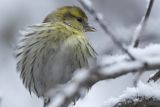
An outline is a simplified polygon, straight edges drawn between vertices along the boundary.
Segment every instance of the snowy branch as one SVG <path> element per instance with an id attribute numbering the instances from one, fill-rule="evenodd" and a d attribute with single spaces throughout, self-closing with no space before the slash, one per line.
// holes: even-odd
<path id="1" fill-rule="evenodd" d="M 105 103 L 104 103 L 102 107 L 159 107 L 160 103 L 160 95 L 156 94 L 159 93 L 160 93 L 160 89 L 159 91 L 160 86 L 157 84 L 153 83 L 149 84 L 145 84 L 141 82 L 139 83 L 137 88 L 127 88 L 127 89 L 122 95 L 117 98 L 112 98 Z"/>
<path id="2" fill-rule="evenodd" d="M 101 80 L 113 79 L 129 73 L 138 72 L 143 72 L 147 71 L 160 69 L 160 53 L 157 53 L 157 51 L 160 51 L 160 45 L 151 45 L 146 48 L 142 49 L 138 48 L 132 48 L 128 50 L 132 53 L 137 60 L 132 60 L 127 56 L 122 55 L 117 57 L 118 56 L 114 56 L 104 57 L 104 62 L 100 65 L 90 70 L 81 70 L 76 72 L 71 81 L 67 84 L 58 92 L 53 97 L 53 99 L 52 106 L 49 107 L 66 107 L 76 98 L 80 96 L 81 96 L 81 92 L 85 89 L 92 86 L 92 85 Z"/>
<path id="3" fill-rule="evenodd" d="M 147 96 L 139 96 L 141 97 L 137 97 L 125 99 L 125 101 L 121 102 L 120 102 L 113 107 L 159 107 L 160 103 L 160 99 L 152 98 L 153 97 L 147 98 L 145 97 Z M 106 107 L 108 107 L 107 105 Z"/>

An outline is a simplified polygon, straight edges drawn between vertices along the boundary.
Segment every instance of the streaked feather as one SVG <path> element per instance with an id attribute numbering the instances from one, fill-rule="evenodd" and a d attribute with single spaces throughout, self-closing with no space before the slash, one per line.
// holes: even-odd
<path id="1" fill-rule="evenodd" d="M 18 58 L 17 67 L 18 71 L 20 71 L 20 75 L 26 88 L 28 88 L 30 93 L 33 92 L 39 97 L 42 96 L 44 97 L 47 92 L 48 91 L 52 88 L 58 86 L 56 85 L 64 83 L 67 81 L 71 78 L 72 74 L 76 69 L 84 67 L 88 68 L 88 59 L 89 57 L 93 57 L 95 56 L 95 52 L 91 46 L 89 44 L 85 36 L 81 36 L 80 34 L 73 34 L 76 32 L 72 32 L 72 29 L 66 33 L 62 28 L 69 29 L 63 24 L 53 25 L 45 23 L 42 23 L 44 24 L 31 26 L 30 27 L 26 29 L 26 31 L 22 33 L 24 35 L 22 39 L 19 41 L 19 45 L 17 47 L 17 60 Z"/>

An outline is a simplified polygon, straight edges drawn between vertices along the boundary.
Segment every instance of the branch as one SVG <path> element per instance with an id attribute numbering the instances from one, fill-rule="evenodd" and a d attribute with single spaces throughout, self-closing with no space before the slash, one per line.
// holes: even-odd
<path id="1" fill-rule="evenodd" d="M 152 9 L 154 2 L 154 0 L 149 0 L 151 1 L 147 2 L 147 9 L 145 14 L 143 18 L 142 18 L 140 23 L 139 24 L 136 28 L 133 35 L 132 47 L 138 47 L 139 43 L 139 37 L 142 35 L 147 23 Z"/>
<path id="2" fill-rule="evenodd" d="M 113 107 L 159 107 L 160 103 L 160 100 L 155 98 L 150 97 L 152 98 L 146 98 L 146 96 L 142 96 L 138 97 L 138 96 L 134 98 L 129 98 L 124 100 L 124 101 L 118 103 Z"/>
<path id="3" fill-rule="evenodd" d="M 104 104 L 103 105 L 102 107 L 159 107 L 160 103 L 160 95 L 158 95 L 156 94 L 160 92 L 159 87 L 160 89 L 160 86 L 157 84 L 145 84 L 141 82 L 140 83 L 137 88 L 127 88 L 127 90 L 120 96 L 116 98 L 113 98 L 109 100 Z"/>
<path id="4" fill-rule="evenodd" d="M 125 53 L 133 60 L 135 60 L 135 59 L 129 51 L 128 53 L 128 51 L 116 37 L 112 32 L 113 31 L 109 30 L 109 27 L 105 25 L 103 21 L 101 19 L 96 11 L 92 8 L 91 3 L 90 4 L 88 0 L 87 0 L 87 4 L 85 0 L 78 0 L 79 2 L 83 7 L 86 11 L 87 11 L 92 15 L 93 15 L 94 18 L 100 26 L 104 31 L 112 40 L 121 50 Z"/>
<path id="5" fill-rule="evenodd" d="M 141 20 L 141 21 L 137 27 L 136 28 L 133 34 L 133 40 L 131 46 L 137 48 L 139 44 L 139 40 L 141 35 L 142 35 L 147 23 L 150 16 L 151 11 L 153 6 L 154 0 L 149 0 L 151 1 L 147 2 L 147 8 L 144 16 Z M 139 81 L 141 76 L 143 73 L 141 72 L 139 72 L 135 78 L 133 82 L 133 84 L 136 88 L 138 81 Z"/>
<path id="6" fill-rule="evenodd" d="M 138 73 L 135 77 L 133 81 L 133 86 L 137 87 L 137 85 L 141 77 L 141 75 L 145 72 L 138 72 Z"/>
<path id="7" fill-rule="evenodd" d="M 149 78 L 148 82 L 153 81 L 155 82 L 156 81 L 159 79 L 160 79 L 160 69 L 158 72 L 153 75 L 153 76 Z"/>
<path id="8" fill-rule="evenodd" d="M 131 60 L 126 56 L 120 56 L 120 58 L 118 58 L 115 56 L 112 57 L 116 59 L 111 61 L 113 61 L 114 62 L 104 64 L 96 67 L 90 70 L 81 70 L 76 73 L 73 77 L 71 81 L 67 84 L 58 92 L 53 96 L 54 98 L 51 106 L 49 107 L 66 107 L 76 98 L 80 96 L 81 96 L 82 89 L 83 90 L 89 87 L 90 87 L 97 82 L 101 80 L 104 80 L 113 79 L 129 73 L 138 72 L 143 72 L 153 70 L 160 69 L 160 53 L 157 53 L 157 51 L 160 51 L 160 45 L 152 45 L 147 48 L 143 49 L 130 49 L 131 52 L 134 53 L 134 57 L 135 55 L 137 59 L 141 59 L 139 60 Z M 107 58 L 106 59 L 106 60 L 110 58 L 111 57 Z M 152 56 L 155 55 L 154 57 Z"/>

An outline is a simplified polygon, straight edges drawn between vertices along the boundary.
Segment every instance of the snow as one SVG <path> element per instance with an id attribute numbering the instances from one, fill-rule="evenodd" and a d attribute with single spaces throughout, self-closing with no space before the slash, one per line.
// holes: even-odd
<path id="1" fill-rule="evenodd" d="M 147 59 L 148 58 L 154 58 L 155 57 L 156 58 L 160 56 L 160 52 L 159 54 L 160 48 L 160 44 L 151 44 L 149 45 L 144 48 L 129 48 L 129 52 L 133 54 L 133 56 L 137 58 L 138 59 L 142 59 L 142 61 L 145 57 Z"/>
<path id="2" fill-rule="evenodd" d="M 104 18 L 103 14 L 101 13 L 97 13 L 97 17 L 101 20 L 105 19 Z"/>
<path id="3" fill-rule="evenodd" d="M 82 81 L 86 79 L 88 77 L 88 73 L 86 69 L 79 69 L 78 71 L 77 69 L 73 75 L 73 79 L 72 80 L 78 81 Z"/>
<path id="4" fill-rule="evenodd" d="M 97 64 L 100 66 L 102 66 L 106 65 L 104 66 L 108 65 L 112 65 L 112 64 L 120 62 L 126 58 L 128 58 L 124 55 L 111 55 L 113 56 L 109 55 L 104 55 L 102 56 L 98 56 L 97 60 Z"/>
<path id="5" fill-rule="evenodd" d="M 53 100 L 51 104 L 51 105 L 48 106 L 50 107 L 59 107 L 59 105 L 61 105 L 63 103 L 64 99 L 64 95 L 58 95 L 58 97 L 57 95 L 55 99 L 53 99 Z"/>
<path id="6" fill-rule="evenodd" d="M 82 0 L 88 7 L 92 7 L 92 3 L 91 0 Z"/>
<path id="7" fill-rule="evenodd" d="M 129 71 L 134 69 L 135 71 L 138 67 L 139 69 L 142 65 L 143 67 L 143 63 L 142 63 L 138 61 L 136 62 L 137 61 L 133 62 L 124 62 L 117 64 L 113 67 L 113 65 L 110 67 L 103 68 L 100 72 L 104 75 L 111 75 L 120 73 L 121 70 L 121 72 L 124 71 Z"/>
<path id="8" fill-rule="evenodd" d="M 160 44 L 149 44 L 149 45 L 143 48 L 135 48 L 129 47 L 128 50 L 133 56 L 139 60 L 143 61 L 153 59 L 154 59 L 154 57 L 156 62 L 156 59 L 159 60 L 159 59 L 157 59 L 159 57 L 160 57 L 160 52 L 159 54 L 160 50 Z M 130 59 L 129 58 L 127 55 L 118 54 L 116 55 L 111 55 L 113 56 L 109 55 L 105 55 L 101 56 L 98 57 L 98 61 L 97 61 L 100 66 L 105 66 L 103 65 L 107 66 L 115 64 L 123 61 L 126 60 L 126 61 Z"/>
<path id="9" fill-rule="evenodd" d="M 138 86 L 137 87 L 137 88 L 132 87 L 134 88 L 132 88 L 128 87 L 123 93 L 122 95 L 117 98 L 112 98 L 106 101 L 101 107 L 111 107 L 118 103 L 119 102 L 125 101 L 125 99 L 130 98 L 132 99 L 133 98 L 140 96 L 142 96 L 146 98 L 153 98 L 154 95 L 154 98 L 160 100 L 160 94 L 156 94 L 159 93 L 160 93 L 160 85 L 156 83 L 150 83 L 146 84 L 148 83 L 139 82 Z"/>
<path id="10" fill-rule="evenodd" d="M 76 83 L 74 84 L 68 84 L 66 88 L 65 86 L 64 92 L 66 96 L 70 96 L 73 95 L 78 88 Z"/>
<path id="11" fill-rule="evenodd" d="M 134 61 L 128 61 L 130 60 L 128 56 L 127 55 L 123 55 L 113 56 L 109 57 L 109 56 L 105 58 L 101 57 L 103 58 L 99 59 L 103 61 L 99 61 L 102 65 L 99 66 L 104 66 L 104 68 L 99 72 L 102 73 L 104 75 L 112 75 L 122 72 L 135 70 L 140 69 L 144 66 L 145 62 L 151 66 L 151 65 L 158 66 L 156 65 L 160 63 L 160 53 L 156 53 L 160 51 L 160 45 L 158 44 L 151 44 L 145 48 L 129 48 L 129 52 L 137 59 Z"/>
<path id="12" fill-rule="evenodd" d="M 139 25 L 138 23 L 138 25 L 134 31 L 133 35 L 133 39 L 132 46 L 132 48 L 134 44 L 135 46 L 135 41 L 139 38 L 142 28 L 144 21 L 144 17 L 143 17 L 140 23 Z"/>

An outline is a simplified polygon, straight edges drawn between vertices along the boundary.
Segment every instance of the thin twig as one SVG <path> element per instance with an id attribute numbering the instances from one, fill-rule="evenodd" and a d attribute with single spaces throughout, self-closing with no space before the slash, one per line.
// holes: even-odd
<path id="1" fill-rule="evenodd" d="M 93 8 L 88 6 L 83 0 L 78 0 L 81 5 L 82 5 L 84 9 L 90 13 L 90 14 L 94 16 L 94 17 L 97 22 L 107 35 L 109 35 L 109 36 L 118 47 L 125 53 L 133 60 L 135 60 L 134 56 L 132 56 L 132 55 L 122 44 L 119 40 L 117 40 L 116 36 L 110 31 L 108 26 L 105 25 L 103 21 L 99 18 L 97 13 Z"/>
<path id="2" fill-rule="evenodd" d="M 151 1 L 147 2 L 147 8 L 145 13 L 141 20 L 141 21 L 136 28 L 133 34 L 133 38 L 132 45 L 131 46 L 135 48 L 137 48 L 139 45 L 140 40 L 139 40 L 141 35 L 143 35 L 143 32 L 145 28 L 147 23 L 150 16 L 151 11 L 153 6 L 154 0 L 149 0 Z M 138 73 L 133 82 L 133 84 L 136 88 L 138 82 L 140 78 L 143 73 L 144 72 L 138 72 Z"/>
<path id="3" fill-rule="evenodd" d="M 137 26 L 133 35 L 132 47 L 138 47 L 139 43 L 139 39 L 141 35 L 142 35 L 147 23 L 152 9 L 154 2 L 154 0 L 150 0 L 148 4 L 147 3 L 147 8 L 146 12 L 144 16 L 141 20 L 141 21 L 138 26 Z"/>
<path id="4" fill-rule="evenodd" d="M 160 80 L 160 69 L 157 73 L 156 71 L 156 75 L 155 73 L 152 77 L 149 78 L 148 82 L 152 81 L 156 82 L 159 78 Z"/>

